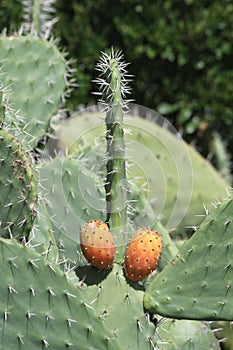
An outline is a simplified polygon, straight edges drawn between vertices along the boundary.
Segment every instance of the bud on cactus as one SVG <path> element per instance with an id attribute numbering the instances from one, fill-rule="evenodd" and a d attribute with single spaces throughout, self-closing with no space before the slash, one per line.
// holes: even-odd
<path id="1" fill-rule="evenodd" d="M 142 280 L 146 278 L 150 273 L 154 271 L 160 259 L 162 248 L 162 239 L 158 232 L 153 230 L 149 228 L 139 228 L 134 234 L 131 240 L 128 245 L 126 252 L 125 261 L 125 273 L 127 278 L 133 282 L 137 282 Z"/>
<path id="2" fill-rule="evenodd" d="M 109 229 L 107 225 L 103 222 L 98 220 L 92 220 L 86 223 L 85 223 L 81 230 L 80 237 L 80 245 L 83 253 L 86 259 L 94 266 L 98 268 L 107 270 L 112 268 L 116 247 L 113 238 L 112 234 Z"/>

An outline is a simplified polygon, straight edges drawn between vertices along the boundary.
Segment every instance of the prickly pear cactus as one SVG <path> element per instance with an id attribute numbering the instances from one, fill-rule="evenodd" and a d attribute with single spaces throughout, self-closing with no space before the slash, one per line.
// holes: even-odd
<path id="1" fill-rule="evenodd" d="M 23 0 L 23 21 L 22 26 L 26 28 L 28 32 L 33 28 L 38 35 L 42 37 L 50 36 L 53 26 L 57 22 L 57 18 L 53 15 L 55 15 L 56 10 L 54 6 L 57 0 Z"/>
<path id="2" fill-rule="evenodd" d="M 205 207 L 211 210 L 211 202 L 226 196 L 228 184 L 207 160 L 202 157 L 190 146 L 166 129 L 149 120 L 136 116 L 130 117 L 130 111 L 124 122 L 126 150 L 125 151 L 127 178 L 137 186 L 148 200 L 154 212 L 154 221 L 161 217 L 161 221 L 169 230 L 175 229 L 173 235 L 180 234 L 189 228 L 198 226 L 203 220 L 205 213 Z M 103 116 L 102 112 L 87 112 L 76 114 L 59 127 L 57 131 L 58 138 L 57 149 L 64 152 L 68 150 L 72 154 L 79 154 L 88 166 L 95 167 L 96 171 L 103 169 L 105 164 L 103 155 L 105 151 Z M 132 194 L 130 198 L 134 201 L 132 206 L 134 211 L 131 216 L 136 218 L 143 209 L 138 203 L 139 196 Z"/>
<path id="3" fill-rule="evenodd" d="M 201 349 L 206 350 L 220 350 L 220 346 L 218 341 L 211 330 L 209 325 L 203 322 L 194 321 L 188 320 L 173 320 L 160 318 L 158 319 L 157 334 L 160 339 L 161 339 L 158 343 L 158 350 L 199 350 Z"/>
<path id="4" fill-rule="evenodd" d="M 145 294 L 144 303 L 145 308 L 153 312 L 164 316 L 176 318 L 198 319 L 211 320 L 232 320 L 232 314 L 231 307 L 233 298 L 232 279 L 233 281 L 232 258 L 231 250 L 233 245 L 232 226 L 233 199 L 229 199 L 221 204 L 216 205 L 216 209 L 209 215 L 206 218 L 195 233 L 180 250 L 180 251 L 171 264 L 167 265 L 162 272 L 155 277 Z"/>
<path id="5" fill-rule="evenodd" d="M 59 260 L 59 253 L 58 244 L 54 236 L 52 223 L 50 218 L 47 212 L 45 207 L 44 200 L 41 198 L 37 201 L 36 210 L 37 215 L 34 221 L 33 227 L 28 238 L 28 244 L 36 251 L 41 254 L 49 260 L 57 264 Z"/>
<path id="6" fill-rule="evenodd" d="M 115 236 L 115 240 L 117 248 L 116 253 L 120 261 L 123 257 L 125 246 L 129 232 L 128 223 L 128 214 L 127 207 L 129 200 L 129 195 L 130 191 L 126 176 L 126 161 L 125 150 L 124 129 L 123 125 L 126 114 L 128 103 L 126 96 L 129 92 L 128 81 L 128 75 L 126 69 L 127 64 L 123 61 L 123 55 L 119 52 L 113 50 L 109 53 L 103 53 L 96 67 L 99 72 L 99 76 L 96 80 L 100 90 L 102 107 L 106 113 L 105 122 L 106 153 L 105 157 L 106 161 L 106 175 L 105 186 L 106 198 L 107 216 L 106 220 L 111 230 Z"/>
<path id="7" fill-rule="evenodd" d="M 106 216 L 106 209 L 105 205 L 103 183 L 96 178 L 96 174 L 85 168 L 83 164 L 75 160 L 67 158 L 56 158 L 52 160 L 42 163 L 39 169 L 41 188 L 41 195 L 43 199 L 47 219 L 50 223 L 55 239 L 59 248 L 61 259 L 66 260 L 73 264 L 82 264 L 85 260 L 83 256 L 80 256 L 79 233 L 82 225 L 91 218 L 99 220 L 105 220 Z M 43 219 L 44 215 L 42 214 L 42 221 L 38 218 L 38 225 L 43 228 L 44 224 Z"/>
<path id="8" fill-rule="evenodd" d="M 32 227 L 36 214 L 35 208 L 37 200 L 37 183 L 30 155 L 26 153 L 18 140 L 9 132 L 3 129 L 0 132 L 0 156 L 1 160 L 0 173 L 0 178 L 1 194 L 0 198 L 1 220 L 0 235 L 7 238 L 14 237 L 19 239 L 23 237 L 28 237 L 30 231 Z"/>
<path id="9" fill-rule="evenodd" d="M 41 139 L 46 140 L 51 119 L 58 111 L 64 97 L 70 72 L 64 58 L 52 40 L 46 40 L 44 34 L 52 28 L 53 21 L 46 27 L 43 22 L 43 10 L 53 4 L 54 0 L 24 1 L 32 16 L 33 26 L 29 25 L 30 32 L 0 38 L 0 64 L 3 68 L 3 85 L 8 87 L 9 97 L 1 99 L 0 112 L 1 127 L 0 134 L 1 149 L 0 166 L 2 196 L 0 200 L 2 237 L 0 241 L 0 267 L 2 275 L 0 312 L 2 328 L 0 347 L 6 350 L 11 349 L 59 350 L 72 348 L 81 350 L 168 349 L 172 345 L 174 349 L 218 348 L 213 334 L 203 322 L 168 320 L 163 325 L 159 316 L 150 314 L 154 311 L 174 317 L 190 317 L 191 290 L 181 284 L 182 279 L 179 275 L 174 283 L 172 272 L 168 282 L 173 279 L 173 286 L 168 291 L 161 276 L 166 275 L 169 268 L 179 266 L 179 257 L 172 261 L 178 250 L 158 218 L 163 213 L 168 228 L 194 223 L 182 219 L 192 197 L 190 215 L 203 213 L 199 203 L 208 205 L 219 193 L 223 193 L 226 184 L 210 165 L 202 160 L 187 146 L 163 128 L 136 116 L 127 120 L 127 116 L 133 115 L 125 96 L 129 91 L 126 67 L 121 54 L 104 53 L 97 67 L 100 75 L 96 82 L 100 85 L 102 116 L 105 112 L 105 124 L 96 124 L 92 113 L 90 125 L 78 117 L 78 134 L 73 135 L 67 127 L 69 144 L 65 143 L 64 150 L 71 147 L 70 143 L 75 141 L 76 153 L 72 160 L 63 154 L 60 158 L 52 152 L 54 159 L 43 162 L 47 153 L 35 159 L 40 182 L 39 203 L 37 197 L 36 183 L 29 152 L 23 149 L 35 148 Z M 186 260 L 188 280 L 199 294 L 194 307 L 197 317 L 229 319 L 230 312 L 226 310 L 231 298 L 231 260 L 229 252 L 231 246 L 229 213 L 227 207 L 213 217 L 213 221 L 226 220 L 220 226 L 226 228 L 220 239 L 220 248 L 217 252 L 216 238 L 208 230 L 215 227 L 210 219 L 206 237 L 195 241 L 195 234 Z M 125 277 L 123 265 L 126 245 L 134 229 L 142 223 L 158 231 L 162 238 L 163 251 L 158 267 L 144 282 L 131 282 Z M 81 252 L 79 239 L 80 227 L 89 220 L 103 220 L 109 227 L 117 244 L 117 252 L 112 269 L 101 271 L 90 266 Z M 219 308 L 209 311 L 205 307 L 209 289 L 215 287 L 214 301 Z M 217 282 L 212 283 L 213 275 L 223 270 L 225 274 L 223 286 L 217 290 Z M 177 303 L 180 296 L 184 297 L 180 302 L 179 315 L 174 315 L 173 296 Z M 214 268 L 214 256 L 221 259 L 224 254 L 224 264 Z M 18 123 L 16 114 L 11 112 L 10 103 L 23 117 Z M 163 302 L 169 291 L 172 295 L 163 309 Z M 202 276 L 201 286 L 196 282 L 198 273 Z M 64 141 L 59 133 L 59 148 Z M 23 245 L 14 239 L 23 237 Z M 194 169 L 194 192 L 190 186 L 193 180 Z M 157 294 L 159 288 L 167 293 Z M 34 221 L 35 209 L 38 214 Z M 208 259 L 204 260 L 204 252 Z M 158 287 L 154 281 L 159 281 Z"/>
<path id="10" fill-rule="evenodd" d="M 3 85 L 10 88 L 8 92 L 9 98 L 15 109 L 20 111 L 21 116 L 24 118 L 24 126 L 26 131 L 29 135 L 33 135 L 33 140 L 27 139 L 31 141 L 31 147 L 35 146 L 40 139 L 44 136 L 49 124 L 50 118 L 57 113 L 67 84 L 67 67 L 63 56 L 52 41 L 49 41 L 32 34 L 28 35 L 20 35 L 4 36 L 0 37 L 0 65 L 3 73 L 1 77 Z"/>
<path id="11" fill-rule="evenodd" d="M 71 284 L 57 266 L 53 264 L 31 249 L 23 246 L 12 240 L 6 240 L 2 238 L 0 241 L 0 267 L 2 279 L 0 287 L 1 301 L 0 307 L 2 332 L 0 342 L 0 347 L 5 350 L 20 349 L 43 349 L 60 350 L 72 348 L 77 348 L 85 350 L 96 349 L 119 349 L 117 336 L 113 336 L 112 330 L 107 328 L 107 322 L 103 322 L 101 315 L 97 313 L 86 297 L 83 290 Z"/>
<path id="12" fill-rule="evenodd" d="M 113 269 L 109 274 L 108 272 L 98 273 L 95 268 L 88 268 L 84 267 L 80 268 L 76 271 L 80 279 L 86 281 L 86 287 L 83 287 L 88 302 L 98 313 L 102 319 L 108 326 L 112 333 L 112 339 L 116 338 L 119 349 L 124 349 L 126 348 L 130 350 L 139 349 L 152 349 L 155 344 L 155 327 L 150 321 L 148 315 L 145 315 L 143 308 L 143 290 L 137 290 L 127 283 L 122 272 L 122 268 L 116 263 Z M 99 281 L 97 281 L 95 276 L 99 277 Z"/>

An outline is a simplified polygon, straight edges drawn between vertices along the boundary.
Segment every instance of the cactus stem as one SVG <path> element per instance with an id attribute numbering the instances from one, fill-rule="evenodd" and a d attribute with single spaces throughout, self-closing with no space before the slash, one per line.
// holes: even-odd
<path id="1" fill-rule="evenodd" d="M 128 101 L 124 99 L 130 90 L 127 85 L 128 81 L 128 77 L 126 70 L 127 64 L 123 62 L 123 57 L 121 52 L 115 53 L 113 48 L 110 53 L 102 53 L 102 56 L 95 69 L 100 72 L 100 77 L 94 81 L 98 84 L 102 95 L 101 104 L 106 114 L 105 122 L 106 126 L 107 154 L 107 170 L 105 186 L 107 209 L 107 218 L 106 220 L 117 239 L 117 247 L 124 246 L 126 242 L 127 226 L 128 183 L 126 181 L 125 147 L 124 140 L 124 134 L 123 121 L 127 108 Z"/>

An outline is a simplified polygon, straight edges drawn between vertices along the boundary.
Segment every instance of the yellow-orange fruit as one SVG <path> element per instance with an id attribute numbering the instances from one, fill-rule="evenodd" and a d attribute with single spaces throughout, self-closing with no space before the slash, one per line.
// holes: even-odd
<path id="1" fill-rule="evenodd" d="M 112 234 L 109 229 L 107 225 L 103 222 L 99 220 L 91 220 L 83 225 L 80 234 L 80 244 L 83 254 L 88 261 L 94 266 L 100 269 L 108 270 L 113 266 L 113 262 L 116 248 L 113 238 Z"/>
<path id="2" fill-rule="evenodd" d="M 154 271 L 160 259 L 162 250 L 162 238 L 160 234 L 150 228 L 139 228 L 134 234 L 128 245 L 126 252 L 125 259 L 125 273 L 127 278 L 132 281 L 137 282 L 142 280 L 146 278 L 150 273 Z"/>

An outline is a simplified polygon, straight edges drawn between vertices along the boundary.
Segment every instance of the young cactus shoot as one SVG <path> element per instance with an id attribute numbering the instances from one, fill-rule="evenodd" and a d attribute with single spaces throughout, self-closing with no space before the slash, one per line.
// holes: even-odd
<path id="1" fill-rule="evenodd" d="M 100 73 L 99 77 L 95 81 L 99 86 L 100 93 L 101 97 L 99 101 L 101 104 L 106 114 L 105 122 L 106 126 L 106 131 L 107 151 L 106 149 L 107 163 L 106 168 L 107 168 L 105 188 L 106 192 L 107 218 L 107 222 L 111 230 L 115 236 L 119 255 L 122 260 L 122 248 L 124 249 L 127 238 L 127 208 L 129 192 L 129 188 L 126 177 L 124 133 L 123 125 L 125 114 L 127 113 L 129 100 L 126 99 L 126 96 L 129 92 L 130 88 L 128 87 L 129 77 L 126 70 L 127 65 L 123 60 L 123 56 L 120 52 L 115 53 L 112 49 L 110 53 L 103 53 L 101 58 L 96 68 Z"/>

